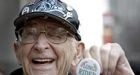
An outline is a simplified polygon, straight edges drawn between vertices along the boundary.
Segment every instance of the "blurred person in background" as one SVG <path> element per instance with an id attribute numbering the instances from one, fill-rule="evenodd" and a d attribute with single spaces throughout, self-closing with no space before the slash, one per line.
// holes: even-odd
<path id="1" fill-rule="evenodd" d="M 4 70 L 3 66 L 0 65 L 0 75 L 6 75 L 4 74 Z"/>
<path id="2" fill-rule="evenodd" d="M 1 69 L 0 71 L 0 75 L 4 75 L 3 71 Z"/>
<path id="3" fill-rule="evenodd" d="M 100 48 L 92 47 L 88 50 L 86 52 L 84 44 L 81 40 L 81 37 L 78 32 L 80 22 L 79 22 L 77 13 L 74 9 L 63 2 L 59 0 L 36 0 L 35 2 L 25 5 L 22 9 L 18 17 L 19 18 L 16 18 L 14 22 L 15 28 L 15 32 L 17 39 L 14 44 L 15 51 L 17 58 L 19 61 L 19 63 L 22 67 L 18 69 L 11 73 L 11 75 L 76 75 L 76 67 L 82 59 L 91 57 L 96 60 L 97 60 L 100 66 L 101 70 L 101 75 L 134 75 L 134 74 L 130 66 L 123 50 L 118 44 L 114 43 L 109 43 L 105 45 Z"/>

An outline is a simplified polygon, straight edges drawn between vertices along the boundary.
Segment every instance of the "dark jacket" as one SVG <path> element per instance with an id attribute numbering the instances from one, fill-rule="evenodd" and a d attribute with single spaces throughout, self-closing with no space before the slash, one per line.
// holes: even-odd
<path id="1" fill-rule="evenodd" d="M 23 71 L 22 68 L 20 68 L 16 70 L 11 73 L 10 75 L 23 75 Z M 72 75 L 70 73 L 67 75 Z"/>
<path id="2" fill-rule="evenodd" d="M 22 68 L 20 68 L 16 70 L 11 73 L 10 75 L 23 75 L 23 71 Z"/>

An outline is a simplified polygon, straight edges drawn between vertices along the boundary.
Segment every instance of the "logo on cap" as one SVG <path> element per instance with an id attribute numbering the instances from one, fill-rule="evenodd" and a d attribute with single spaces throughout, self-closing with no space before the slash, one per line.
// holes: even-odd
<path id="1" fill-rule="evenodd" d="M 22 15 L 30 12 L 28 11 L 30 10 L 29 7 L 25 7 L 22 12 Z"/>

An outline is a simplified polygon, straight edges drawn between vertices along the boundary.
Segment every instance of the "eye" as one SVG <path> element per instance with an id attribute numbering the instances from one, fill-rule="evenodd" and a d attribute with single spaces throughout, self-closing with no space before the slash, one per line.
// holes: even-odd
<path id="1" fill-rule="evenodd" d="M 57 40 L 62 39 L 63 39 L 63 36 L 65 35 L 56 33 L 52 34 L 54 33 L 48 33 L 47 36 L 48 38 Z"/>
<path id="2" fill-rule="evenodd" d="M 37 33 L 36 29 L 34 28 L 30 28 L 32 29 L 23 30 L 22 37 L 25 38 L 34 37 Z"/>

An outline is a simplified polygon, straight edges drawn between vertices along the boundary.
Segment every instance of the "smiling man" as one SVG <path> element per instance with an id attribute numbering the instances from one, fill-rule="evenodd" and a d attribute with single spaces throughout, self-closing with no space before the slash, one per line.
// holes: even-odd
<path id="1" fill-rule="evenodd" d="M 17 35 L 19 35 L 18 39 L 21 39 L 20 42 L 15 43 L 15 47 L 17 56 L 23 66 L 23 68 L 25 75 L 55 75 L 59 74 L 62 75 L 66 75 L 70 69 L 71 64 L 75 58 L 75 55 L 83 50 L 84 46 L 82 43 L 77 44 L 76 39 L 75 41 L 74 35 L 65 29 L 63 27 L 64 24 L 53 19 L 48 17 L 36 17 L 38 18 L 33 18 L 29 20 L 26 22 L 24 27 L 17 31 Z M 79 48 L 79 50 L 77 53 L 77 49 L 75 48 Z"/>
<path id="2" fill-rule="evenodd" d="M 79 22 L 77 14 L 75 10 L 61 1 L 53 0 L 37 0 L 36 2 L 24 6 L 19 16 L 15 21 L 14 24 L 16 28 L 15 31 L 17 39 L 18 40 L 14 43 L 16 55 L 20 63 L 23 67 L 22 68 L 25 75 L 66 75 L 69 73 L 72 63 L 77 64 L 74 62 L 77 62 L 79 57 L 82 58 L 82 56 L 84 48 L 84 43 L 80 42 L 81 38 L 79 34 L 78 35 Z"/>
<path id="3" fill-rule="evenodd" d="M 101 50 L 97 50 L 92 47 L 89 53 L 85 51 L 84 43 L 82 42 L 81 41 L 81 37 L 78 32 L 79 24 L 78 16 L 75 10 L 71 7 L 64 3 L 59 0 L 36 0 L 35 2 L 25 5 L 21 11 L 18 18 L 15 19 L 14 24 L 16 29 L 15 30 L 16 37 L 17 39 L 14 44 L 15 51 L 17 58 L 22 66 L 20 69 L 18 69 L 11 73 L 11 75 L 69 75 L 76 75 L 76 67 L 77 65 L 82 59 L 91 55 L 91 57 L 97 60 L 100 65 L 102 75 L 134 75 L 132 70 L 125 56 L 124 52 L 118 44 L 108 44 L 102 47 Z"/>

